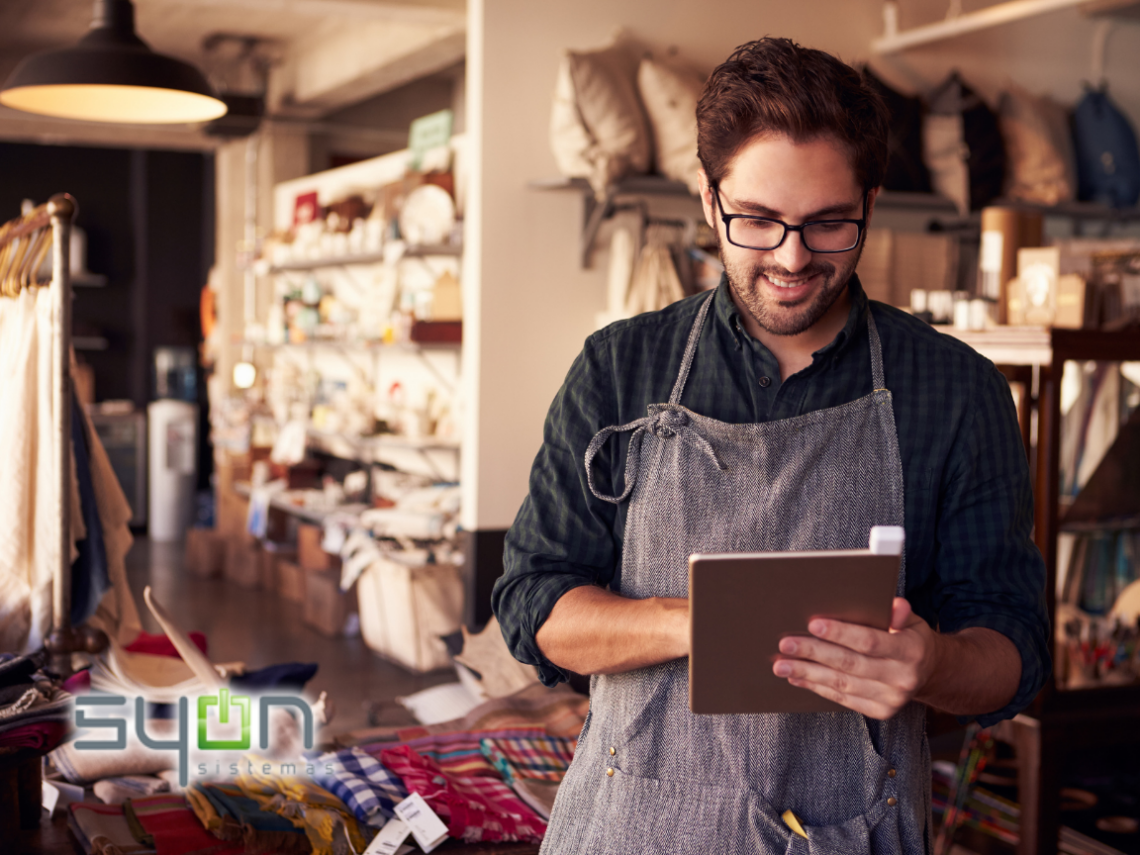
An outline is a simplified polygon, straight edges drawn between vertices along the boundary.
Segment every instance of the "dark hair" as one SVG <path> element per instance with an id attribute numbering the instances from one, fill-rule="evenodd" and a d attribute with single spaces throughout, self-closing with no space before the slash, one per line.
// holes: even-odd
<path id="1" fill-rule="evenodd" d="M 710 76 L 697 107 L 698 155 L 708 177 L 713 182 L 723 179 L 734 156 L 745 143 L 764 134 L 783 133 L 798 143 L 831 134 L 849 150 L 856 179 L 866 191 L 882 184 L 888 156 L 888 114 L 883 100 L 858 71 L 826 52 L 802 47 L 790 39 L 766 37 L 740 46 Z"/>

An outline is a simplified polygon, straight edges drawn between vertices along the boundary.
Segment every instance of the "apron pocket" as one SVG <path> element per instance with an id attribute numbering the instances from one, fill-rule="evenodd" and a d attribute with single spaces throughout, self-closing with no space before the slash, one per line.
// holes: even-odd
<path id="1" fill-rule="evenodd" d="M 902 855 L 903 851 L 893 808 L 883 798 L 866 813 L 840 824 L 825 826 L 803 826 L 808 839 L 793 834 L 785 855 L 887 855 Z"/>

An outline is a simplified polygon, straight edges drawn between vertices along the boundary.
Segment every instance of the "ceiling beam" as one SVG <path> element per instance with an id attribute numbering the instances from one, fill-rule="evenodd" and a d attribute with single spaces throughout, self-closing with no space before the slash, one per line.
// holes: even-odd
<path id="1" fill-rule="evenodd" d="M 196 7 L 223 6 L 230 9 L 246 9 L 289 16 L 314 18 L 323 20 L 338 19 L 383 21 L 425 25 L 465 25 L 466 12 L 462 3 L 449 6 L 391 2 L 384 0 L 193 0 L 192 5 Z M 188 0 L 141 0 L 142 3 L 187 4 Z"/>

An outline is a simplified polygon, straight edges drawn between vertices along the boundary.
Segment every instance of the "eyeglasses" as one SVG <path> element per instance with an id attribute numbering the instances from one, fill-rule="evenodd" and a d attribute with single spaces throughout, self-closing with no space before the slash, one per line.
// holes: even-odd
<path id="1" fill-rule="evenodd" d="M 727 240 L 734 245 L 746 249 L 769 251 L 780 247 L 790 232 L 799 232 L 805 248 L 814 253 L 836 253 L 850 251 L 857 246 L 866 223 L 867 196 L 864 192 L 862 203 L 863 215 L 861 219 L 830 219 L 806 222 L 801 225 L 791 225 L 777 219 L 738 214 L 725 214 L 720 197 L 719 184 L 714 182 L 711 186 L 725 226 Z"/>

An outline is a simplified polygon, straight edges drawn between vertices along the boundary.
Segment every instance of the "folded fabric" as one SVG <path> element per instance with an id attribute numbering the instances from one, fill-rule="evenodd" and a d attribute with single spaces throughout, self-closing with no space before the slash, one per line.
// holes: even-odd
<path id="1" fill-rule="evenodd" d="M 18 725 L 0 733 L 0 748 L 18 749 L 27 748 L 46 753 L 57 747 L 67 735 L 68 725 L 67 721 L 50 720 Z"/>
<path id="2" fill-rule="evenodd" d="M 589 698 L 576 692 L 564 685 L 549 689 L 541 684 L 535 684 L 510 696 L 488 700 L 460 719 L 433 725 L 404 728 L 397 730 L 397 738 L 405 741 L 429 735 L 464 731 L 495 730 L 532 725 L 542 725 L 548 735 L 578 737 L 589 709 Z M 367 731 L 359 734 L 363 742 L 371 734 Z M 372 735 L 381 731 L 373 730 Z"/>
<path id="3" fill-rule="evenodd" d="M 506 783 L 513 786 L 516 779 L 536 779 L 560 783 L 573 758 L 577 740 L 566 737 L 550 737 L 543 734 L 530 736 L 497 736 L 481 739 L 480 744 L 483 755 L 502 776 Z"/>
<path id="4" fill-rule="evenodd" d="M 313 850 L 304 831 L 295 827 L 288 819 L 273 812 L 262 810 L 256 801 L 244 795 L 238 785 L 201 782 L 189 787 L 186 794 L 192 809 L 204 826 L 220 839 L 241 841 L 247 855 L 259 855 L 271 853 L 275 855 L 307 855 Z"/>
<path id="5" fill-rule="evenodd" d="M 313 762 L 318 770 L 312 777 L 315 782 L 341 799 L 360 821 L 374 827 L 382 827 L 386 820 L 394 817 L 394 806 L 410 795 L 401 780 L 381 764 L 378 759 L 359 747 L 320 754 Z"/>
<path id="6" fill-rule="evenodd" d="M 263 758 L 248 756 L 247 771 L 240 772 L 235 781 L 244 795 L 254 800 L 261 809 L 275 812 L 291 821 L 294 826 L 304 830 L 313 849 L 313 855 L 335 855 L 342 849 L 345 831 L 357 853 L 366 849 L 367 841 L 355 817 L 342 801 L 328 791 L 309 780 L 301 777 L 267 774 L 262 771 L 266 764 Z"/>
<path id="7" fill-rule="evenodd" d="M 501 777 L 501 773 L 484 754 L 480 743 L 485 739 L 528 739 L 545 736 L 545 730 L 540 724 L 526 727 L 479 731 L 466 731 L 425 736 L 403 742 L 360 746 L 368 753 L 378 758 L 382 751 L 406 745 L 422 755 L 431 759 L 442 769 L 450 774 L 462 777 Z"/>
<path id="8" fill-rule="evenodd" d="M 70 804 L 69 822 L 74 833 L 88 855 L 153 855 L 155 848 L 138 844 L 129 827 L 121 805 L 105 805 L 87 802 Z"/>
<path id="9" fill-rule="evenodd" d="M 177 755 L 169 751 L 144 747 L 135 737 L 133 731 L 129 731 L 126 750 L 77 750 L 74 742 L 63 743 L 51 753 L 50 758 L 68 782 L 80 784 L 101 780 L 107 778 L 133 775 L 151 775 L 174 767 Z M 177 723 L 174 719 L 148 720 L 145 725 L 147 733 L 156 739 L 169 740 L 176 733 Z"/>
<path id="10" fill-rule="evenodd" d="M 50 720 L 70 721 L 73 698 L 70 694 L 57 689 L 46 688 L 46 684 L 40 684 L 25 691 L 18 700 L 0 709 L 0 734 L 21 725 Z"/>
<path id="11" fill-rule="evenodd" d="M 137 842 L 141 845 L 149 847 L 155 847 L 155 842 L 154 837 L 145 830 L 141 824 L 132 806 L 130 799 L 126 799 L 122 804 L 124 817 L 132 834 Z"/>
<path id="12" fill-rule="evenodd" d="M 546 823 L 498 778 L 482 777 L 466 778 L 447 774 L 432 760 L 419 754 L 407 745 L 383 751 L 380 760 L 392 771 L 401 777 L 409 790 L 420 794 L 447 825 L 449 835 L 471 842 L 499 841 L 540 842 L 545 834 Z"/>
<path id="13" fill-rule="evenodd" d="M 181 658 L 172 641 L 164 633 L 153 634 L 143 631 L 129 644 L 123 648 L 130 653 L 139 653 L 177 658 Z M 188 632 L 189 638 L 204 655 L 208 655 L 208 643 L 207 638 L 202 632 Z"/>
<path id="14" fill-rule="evenodd" d="M 520 799 L 531 808 L 543 819 L 549 821 L 554 803 L 560 783 L 536 779 L 517 778 L 511 786 Z"/>
<path id="15" fill-rule="evenodd" d="M 135 815 L 145 834 L 153 838 L 157 855 L 243 855 L 244 848 L 239 844 L 219 840 L 206 831 L 189 807 L 183 795 L 163 794 L 129 800 L 124 807 Z"/>
<path id="16" fill-rule="evenodd" d="M 168 783 L 154 776 L 135 775 L 109 778 L 96 782 L 93 788 L 95 795 L 103 802 L 109 804 L 122 804 L 129 799 L 151 795 L 168 791 L 169 787 Z"/>

